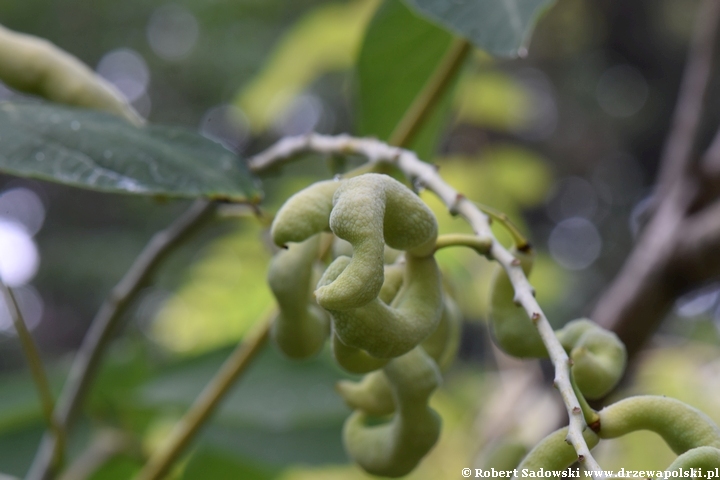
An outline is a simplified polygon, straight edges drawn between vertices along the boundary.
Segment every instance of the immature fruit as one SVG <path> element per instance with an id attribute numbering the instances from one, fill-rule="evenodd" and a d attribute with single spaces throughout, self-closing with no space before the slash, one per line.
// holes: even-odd
<path id="1" fill-rule="evenodd" d="M 34 36 L 14 32 L 0 25 L 0 80 L 9 86 L 23 92 L 36 94 L 55 102 L 76 106 L 104 110 L 118 115 L 137 125 L 144 123 L 142 119 L 113 86 L 97 75 L 77 58 L 58 48 L 48 41 Z"/>
<path id="2" fill-rule="evenodd" d="M 569 353 L 572 363 L 572 371 L 576 384 L 585 397 L 591 399 L 599 399 L 609 393 L 619 382 L 625 370 L 627 355 L 625 347 L 617 335 L 604 329 L 588 319 L 579 319 L 570 322 L 556 333 L 562 345 Z"/>
<path id="3" fill-rule="evenodd" d="M 514 302 L 515 294 L 514 289 L 504 269 L 500 265 L 496 265 L 491 283 L 490 308 L 490 324 L 492 336 L 501 349 L 510 355 L 521 358 L 544 358 L 548 356 L 547 351 L 535 326 L 524 310 Z M 523 270 L 527 276 L 531 271 L 534 259 L 534 250 L 520 251 L 513 248 L 512 252 L 521 263 Z"/>
<path id="4" fill-rule="evenodd" d="M 301 243 L 290 244 L 286 250 L 282 250 L 275 255 L 271 261 L 268 274 L 268 283 L 278 303 L 279 313 L 275 318 L 271 334 L 279 349 L 289 357 L 299 359 L 313 356 L 321 350 L 329 333 L 329 320 L 327 314 L 320 308 L 311 302 L 313 267 L 317 257 L 320 241 L 318 234 Z"/>
<path id="5" fill-rule="evenodd" d="M 316 293 L 317 302 L 324 308 L 331 310 L 345 309 L 363 306 L 377 297 L 384 280 L 384 258 L 385 244 L 395 249 L 408 251 L 410 255 L 431 255 L 437 235 L 437 223 L 433 214 L 423 202 L 405 186 L 388 176 L 377 174 L 366 174 L 343 181 L 335 193 L 329 223 L 334 234 L 350 243 L 354 249 L 352 259 L 332 282 L 320 285 Z"/>
<path id="6" fill-rule="evenodd" d="M 391 477 L 400 477 L 410 472 L 436 443 L 440 433 L 441 421 L 439 417 L 428 405 L 429 398 L 440 382 L 439 373 L 434 363 L 420 347 L 389 362 L 383 370 L 389 382 L 397 412 L 387 424 L 368 426 L 366 413 L 355 412 L 347 419 L 343 431 L 343 438 L 348 455 L 369 473 Z"/>
<path id="7" fill-rule="evenodd" d="M 432 256 L 420 258 L 408 255 L 403 285 L 390 306 L 376 298 L 359 308 L 337 309 L 326 309 L 332 314 L 335 333 L 345 345 L 361 349 L 378 358 L 391 358 L 407 353 L 426 338 L 437 328 L 442 312 L 442 295 L 439 270 Z M 318 284 L 318 291 L 327 285 L 333 284 L 341 273 L 346 271 L 352 260 L 347 257 L 338 257 L 328 268 Z"/>
<path id="8" fill-rule="evenodd" d="M 520 470 L 527 469 L 531 471 L 538 471 L 541 469 L 552 471 L 560 471 L 569 467 L 577 461 L 578 457 L 574 447 L 566 441 L 568 430 L 566 426 L 550 434 L 544 438 L 530 451 L 517 468 Z M 587 429 L 583 432 L 583 436 L 589 448 L 592 448 L 599 443 L 599 438 L 592 430 Z"/>
<path id="9" fill-rule="evenodd" d="M 675 471 L 681 472 L 691 469 L 703 469 L 706 471 L 712 471 L 720 467 L 720 449 L 713 447 L 706 446 L 704 447 L 698 447 L 691 449 L 677 457 L 677 459 L 665 470 L 670 472 Z"/>
<path id="10" fill-rule="evenodd" d="M 382 416 L 392 414 L 395 410 L 395 405 L 393 399 L 392 390 L 386 375 L 382 370 L 378 370 L 365 375 L 363 379 L 359 382 L 354 382 L 345 380 L 339 381 L 336 385 L 336 389 L 346 403 L 351 409 L 360 411 L 368 415 L 375 416 Z"/>
<path id="11" fill-rule="evenodd" d="M 394 411 L 391 388 L 385 374 L 381 369 L 367 374 L 359 383 L 345 380 L 337 383 L 336 388 L 347 405 L 354 410 L 359 410 L 369 415 L 381 416 L 389 414 Z M 421 343 L 421 347 L 436 363 L 443 372 L 455 358 L 459 346 L 461 314 L 455 303 L 445 294 L 443 312 L 440 323 L 434 333 Z M 340 365 L 344 367 L 343 362 L 338 361 Z"/>
<path id="12" fill-rule="evenodd" d="M 640 430 L 650 430 L 661 436 L 670 448 L 677 454 L 682 454 L 694 448 L 705 446 L 720 448 L 720 429 L 706 414 L 678 400 L 670 398 L 657 396 L 637 396 L 624 399 L 605 408 L 599 412 L 600 420 L 600 428 L 598 435 L 604 439 L 614 438 Z"/>
<path id="13" fill-rule="evenodd" d="M 332 201 L 335 192 L 341 183 L 335 180 L 329 180 L 316 183 L 296 193 L 287 200 L 276 214 L 271 227 L 271 235 L 275 244 L 282 247 L 291 242 L 301 242 L 314 235 L 326 231 L 330 231 L 329 218 L 333 206 Z"/>
<path id="14" fill-rule="evenodd" d="M 433 251 L 437 233 L 437 222 L 432 212 L 413 192 L 399 182 L 385 175 L 375 174 L 367 174 L 341 181 L 319 182 L 292 196 L 283 206 L 277 214 L 271 230 L 276 245 L 284 245 L 288 242 L 299 242 L 315 234 L 329 229 L 338 237 L 350 243 L 353 251 L 351 261 L 342 263 L 343 270 L 332 269 L 335 273 L 333 280 L 320 285 L 315 293 L 318 304 L 328 310 L 350 309 L 360 307 L 377 298 L 384 280 L 384 262 L 385 244 L 395 249 L 403 250 L 414 256 L 430 256 Z M 337 267 L 337 259 L 330 268 Z"/>
<path id="15" fill-rule="evenodd" d="M 335 332 L 332 335 L 332 351 L 335 359 L 339 366 L 350 373 L 361 374 L 375 371 L 387 364 L 389 359 L 378 358 L 372 356 L 362 349 L 346 345 L 340 339 Z"/>

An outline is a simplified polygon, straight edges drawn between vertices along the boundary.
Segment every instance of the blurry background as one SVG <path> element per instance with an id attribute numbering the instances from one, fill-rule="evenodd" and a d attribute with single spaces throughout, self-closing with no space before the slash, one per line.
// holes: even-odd
<path id="1" fill-rule="evenodd" d="M 559 0 L 539 21 L 525 59 L 495 60 L 480 52 L 473 54 L 458 83 L 451 114 L 432 162 L 440 163 L 443 177 L 470 198 L 506 212 L 540 250 L 532 280 L 549 318 L 557 326 L 586 314 L 624 260 L 641 225 L 676 97 L 695 12 L 695 2 L 670 0 L 596 1 Z M 111 82 L 151 121 L 193 128 L 247 157 L 284 135 L 353 132 L 357 81 L 352 69 L 365 27 L 379 1 L 235 0 L 138 1 L 27 0 L 0 3 L 0 24 L 46 38 L 80 58 Z M 161 440 L 247 329 L 272 309 L 271 295 L 262 280 L 271 254 L 259 223 L 227 214 L 180 251 L 136 305 L 110 355 L 73 442 L 76 453 L 102 433 L 123 431 L 133 444 L 93 478 L 128 478 L 141 463 L 142 451 Z M 61 186 L 0 176 L 0 271 L 16 294 L 58 386 L 94 312 L 154 231 L 168 224 L 186 205 L 74 190 Z M 178 474 L 184 478 L 364 478 L 355 468 L 347 467 L 338 432 L 348 411 L 333 391 L 333 382 L 342 375 L 325 357 L 295 365 L 268 348 L 218 415 Z M 469 251 L 442 251 L 439 258 L 467 318 L 460 357 L 435 401 L 445 420 L 444 440 L 412 478 L 452 478 L 468 465 L 483 441 L 486 411 L 502 389 L 492 364 L 509 362 L 489 346 L 485 324 L 490 265 Z M 711 284 L 683 298 L 662 327 L 664 350 L 641 357 L 635 389 L 678 396 L 710 412 L 720 412 L 704 388 L 720 376 L 716 349 L 720 324 L 720 284 Z M 22 476 L 31 459 L 44 425 L 12 326 L 5 310 L 0 308 L 0 471 Z M 309 158 L 284 168 L 284 175 L 265 178 L 266 208 L 273 212 L 291 193 L 331 174 L 337 165 L 326 159 Z M 670 450 L 649 441 L 639 442 L 654 450 L 652 465 L 643 464 L 641 453 L 625 446 L 609 453 L 605 468 L 665 467 Z M 442 232 L 465 231 L 462 222 L 448 216 L 438 202 L 423 194 L 439 216 Z M 720 118 L 720 96 L 709 97 L 710 126 Z M 539 435 L 563 418 L 558 414 L 536 422 Z M 0 85 L 0 100 L 18 95 Z"/>

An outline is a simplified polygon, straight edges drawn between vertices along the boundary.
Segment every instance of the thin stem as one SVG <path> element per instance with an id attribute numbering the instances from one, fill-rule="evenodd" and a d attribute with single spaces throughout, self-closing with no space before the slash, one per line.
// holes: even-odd
<path id="1" fill-rule="evenodd" d="M 570 373 L 571 375 L 571 383 L 574 391 L 579 401 L 582 412 L 585 422 L 592 430 L 597 431 L 599 427 L 600 416 L 589 404 L 580 390 L 574 377 L 574 374 L 571 367 Z"/>
<path id="2" fill-rule="evenodd" d="M 336 136 L 308 135 L 301 137 L 288 137 L 248 161 L 254 171 L 260 171 L 289 160 L 298 154 L 310 151 L 321 153 L 348 153 L 364 155 L 370 163 L 388 163 L 396 166 L 415 184 L 421 184 L 434 193 L 444 202 L 450 213 L 462 216 L 480 239 L 491 239 L 492 245 L 488 256 L 499 262 L 506 272 L 515 290 L 515 298 L 525 310 L 536 326 L 555 369 L 554 385 L 558 388 L 569 417 L 567 441 L 573 446 L 583 467 L 591 471 L 602 470 L 592 455 L 582 432 L 586 427 L 579 401 L 572 387 L 568 356 L 555 334 L 552 327 L 535 298 L 534 290 L 514 256 L 495 239 L 490 228 L 489 219 L 474 203 L 448 185 L 433 166 L 420 160 L 413 152 L 390 146 L 374 139 L 361 139 L 344 135 Z"/>
<path id="3" fill-rule="evenodd" d="M 459 246 L 463 246 L 471 248 L 481 255 L 485 255 L 489 252 L 492 245 L 492 240 L 488 238 L 481 238 L 477 236 L 468 234 L 446 234 L 438 236 L 436 243 L 435 251 L 448 247 Z"/>
<path id="4" fill-rule="evenodd" d="M 92 476 L 104 465 L 113 459 L 124 453 L 132 453 L 136 455 L 140 455 L 140 448 L 132 437 L 123 432 L 114 430 L 103 430 L 93 438 L 88 448 L 78 456 L 68 468 L 64 471 L 58 480 L 86 480 Z"/>
<path id="5" fill-rule="evenodd" d="M 55 465 L 61 465 L 64 457 L 65 433 L 63 427 L 58 423 L 53 415 L 54 399 L 39 351 L 27 327 L 12 290 L 0 279 L 0 287 L 19 339 L 28 362 L 32 377 L 36 387 L 46 422 L 57 443 L 56 454 L 52 460 Z"/>
<path id="6" fill-rule="evenodd" d="M 455 39 L 440 63 L 393 131 L 388 140 L 389 144 L 402 147 L 408 146 L 416 134 L 455 76 L 471 49 L 471 45 L 464 39 Z"/>
<path id="7" fill-rule="evenodd" d="M 240 343 L 197 399 L 190 409 L 176 426 L 165 444 L 153 454 L 143 469 L 134 480 L 157 480 L 163 477 L 174 463 L 217 407 L 233 385 L 238 377 L 243 374 L 256 356 L 262 349 L 269 337 L 272 316 L 270 316 L 246 339 Z"/>
<path id="8" fill-rule="evenodd" d="M 504 212 L 477 202 L 473 202 L 480 210 L 494 220 L 498 221 L 508 232 L 512 238 L 516 248 L 521 251 L 527 250 L 530 246 L 528 241 L 508 216 Z"/>
<path id="9" fill-rule="evenodd" d="M 214 213 L 215 204 L 205 200 L 196 200 L 189 209 L 164 230 L 155 234 L 125 275 L 110 293 L 93 320 L 73 363 L 69 375 L 54 412 L 57 421 L 67 432 L 83 402 L 86 392 L 98 369 L 103 355 L 115 331 L 122 316 L 141 289 L 154 274 L 166 258 L 207 220 Z M 45 435 L 26 480 L 48 480 L 54 472 L 52 461 L 58 446 L 54 436 Z"/>

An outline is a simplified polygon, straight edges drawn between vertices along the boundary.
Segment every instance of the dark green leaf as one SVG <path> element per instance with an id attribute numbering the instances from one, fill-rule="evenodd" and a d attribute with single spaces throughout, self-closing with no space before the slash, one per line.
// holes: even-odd
<path id="1" fill-rule="evenodd" d="M 125 455 L 121 455 L 111 459 L 91 475 L 88 480 L 128 480 L 135 477 L 142 467 L 142 462 L 137 458 Z"/>
<path id="2" fill-rule="evenodd" d="M 296 462 L 319 464 L 345 462 L 346 458 L 342 448 L 341 436 L 342 422 L 351 413 L 334 390 L 335 382 L 344 377 L 326 356 L 300 362 L 289 360 L 277 353 L 274 348 L 268 347 L 256 360 L 234 389 L 224 400 L 221 407 L 204 429 L 199 445 L 265 463 L 286 465 Z M 140 393 L 140 403 L 164 412 L 177 407 L 177 412 L 184 412 L 216 372 L 229 352 L 223 351 L 182 363 L 145 386 Z"/>
<path id="3" fill-rule="evenodd" d="M 278 466 L 288 466 L 294 464 L 309 464 L 314 465 L 346 463 L 348 460 L 342 445 L 342 424 L 330 426 L 313 427 L 285 430 L 275 430 L 259 428 L 240 427 L 211 423 L 202 434 L 201 443 L 226 452 L 252 459 L 255 461 Z"/>
<path id="4" fill-rule="evenodd" d="M 45 425 L 41 421 L 28 424 L 16 430 L 0 433 L 0 470 L 3 473 L 20 477 L 24 476 L 34 456 L 39 443 L 45 430 Z"/>
<path id="5" fill-rule="evenodd" d="M 220 423 L 265 427 L 276 429 L 287 429 L 302 426 L 335 424 L 343 420 L 350 413 L 334 390 L 334 383 L 343 376 L 323 357 L 303 362 L 291 361 L 280 356 L 275 349 L 268 347 L 258 358 L 236 387 L 229 394 L 215 418 Z M 148 405 L 176 405 L 184 408 L 190 405 L 216 372 L 228 353 L 216 354 L 182 364 L 172 371 L 161 376 L 143 388 L 142 397 Z"/>
<path id="6" fill-rule="evenodd" d="M 435 70 L 451 44 L 452 35 L 417 16 L 398 0 L 386 0 L 380 7 L 368 27 L 359 57 L 357 66 L 359 81 L 358 134 L 365 136 L 375 136 L 383 140 L 387 140 Z M 408 147 L 416 151 L 421 158 L 427 159 L 433 152 L 447 112 L 450 88 L 445 93 Z"/>
<path id="7" fill-rule="evenodd" d="M 492 54 L 500 56 L 515 56 L 527 43 L 534 23 L 541 9 L 551 4 L 553 0 L 404 0 L 422 15 L 442 25 L 449 30 L 468 39 L 476 46 Z"/>
<path id="8" fill-rule="evenodd" d="M 260 193 L 256 182 L 237 156 L 212 141 L 185 129 L 151 125 L 143 128 L 137 128 L 111 114 L 32 102 L 8 102 L 0 104 L 0 172 L 21 176 L 57 182 L 78 187 L 110 192 L 167 197 L 226 199 L 236 201 L 259 201 Z"/>
<path id="9" fill-rule="evenodd" d="M 206 447 L 201 447 L 199 451 L 194 453 L 185 468 L 182 476 L 182 480 L 204 480 L 208 479 L 217 480 L 270 480 L 277 477 L 277 471 L 273 470 L 268 470 L 250 464 L 246 461 L 235 456 L 224 454 Z"/>

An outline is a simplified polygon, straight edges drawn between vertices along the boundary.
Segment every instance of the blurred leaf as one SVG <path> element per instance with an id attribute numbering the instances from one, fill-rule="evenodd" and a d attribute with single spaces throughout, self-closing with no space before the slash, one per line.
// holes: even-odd
<path id="1" fill-rule="evenodd" d="M 531 93 L 519 82 L 513 77 L 504 72 L 496 71 L 482 71 L 475 73 L 463 75 L 459 81 L 457 94 L 454 99 L 454 106 L 457 111 L 456 121 L 470 123 L 476 126 L 487 127 L 500 130 L 514 130 L 524 126 L 528 120 L 533 105 Z"/>
<path id="2" fill-rule="evenodd" d="M 133 478 L 139 472 L 143 465 L 142 462 L 135 458 L 127 456 L 119 456 L 111 459 L 91 475 L 88 480 L 127 480 Z"/>
<path id="3" fill-rule="evenodd" d="M 231 456 L 206 447 L 203 447 L 193 454 L 183 472 L 182 480 L 204 480 L 208 479 L 217 480 L 269 480 L 277 476 L 277 472 L 250 465 L 235 456 Z"/>
<path id="4" fill-rule="evenodd" d="M 550 5 L 553 0 L 404 0 L 425 17 L 439 23 L 449 30 L 470 40 L 475 46 L 495 55 L 508 57 L 517 55 L 527 45 L 533 25 L 541 9 Z"/>
<path id="5" fill-rule="evenodd" d="M 271 255 L 262 242 L 262 229 L 253 225 L 221 237 L 212 243 L 188 272 L 188 281 L 161 309 L 152 325 L 152 335 L 161 344 L 172 351 L 198 353 L 236 342 L 254 324 L 269 314 L 274 304 L 273 298 L 265 279 L 267 268 Z"/>
<path id="6" fill-rule="evenodd" d="M 0 381 L 0 388 L 3 393 L 0 397 L 0 434 L 37 421 L 42 418 L 42 414 L 37 392 L 31 378 L 28 374 L 23 373 L 22 376 L 3 377 Z"/>
<path id="7" fill-rule="evenodd" d="M 230 393 L 214 418 L 215 422 L 223 425 L 250 426 L 275 430 L 287 430 L 304 426 L 333 425 L 343 421 L 349 411 L 334 390 L 335 382 L 344 377 L 324 356 L 301 362 L 291 361 L 281 356 L 272 345 L 268 347 L 255 361 L 239 383 Z M 140 392 L 141 399 L 146 405 L 188 407 L 217 371 L 229 354 L 227 350 L 217 352 L 181 362 L 147 384 Z"/>
<path id="8" fill-rule="evenodd" d="M 212 423 L 205 431 L 202 437 L 202 442 L 228 452 L 258 461 L 274 465 L 284 465 L 301 464 L 318 465 L 332 463 L 346 463 L 347 459 L 342 443 L 342 424 L 284 430 L 259 429 L 246 427 L 240 428 Z"/>
<path id="9" fill-rule="evenodd" d="M 400 0 L 386 0 L 380 7 L 369 25 L 357 63 L 359 86 L 357 133 L 362 136 L 374 136 L 383 140 L 387 140 L 441 61 L 452 42 L 452 35 L 413 14 Z M 416 135 L 415 140 L 408 147 L 416 151 L 421 158 L 428 159 L 433 152 L 444 122 L 449 104 L 451 88 L 448 88 Z"/>
<path id="10" fill-rule="evenodd" d="M 367 21 L 377 5 L 378 0 L 357 0 L 341 4 L 334 3 L 321 5 L 304 16 L 284 37 L 259 75 L 243 89 L 235 102 L 249 117 L 251 128 L 255 131 L 262 131 L 268 128 L 290 104 L 295 96 L 308 86 L 313 80 L 330 71 L 347 70 L 352 66 L 355 54 Z"/>
<path id="11" fill-rule="evenodd" d="M 78 187 L 109 192 L 170 197 L 226 199 L 236 201 L 258 201 L 261 195 L 255 180 L 236 156 L 211 140 L 184 129 L 160 126 L 135 127 L 114 115 L 41 103 L 0 103 L 0 131 L 2 135 L 0 146 L 0 171 L 13 175 L 57 182 Z"/>
<path id="12" fill-rule="evenodd" d="M 253 364 L 236 387 L 228 394 L 221 407 L 206 427 L 200 444 L 263 462 L 283 464 L 297 462 L 321 463 L 346 461 L 340 440 L 342 424 L 349 411 L 335 391 L 333 384 L 343 376 L 325 356 L 302 362 L 289 361 L 269 346 Z M 143 387 L 139 393 L 139 402 L 163 412 L 187 409 L 214 375 L 229 353 L 222 351 L 181 362 Z"/>
<path id="13" fill-rule="evenodd" d="M 0 465 L 3 473 L 23 477 L 32 461 L 41 438 L 45 430 L 45 426 L 41 420 L 27 425 L 22 428 L 0 434 Z"/>

